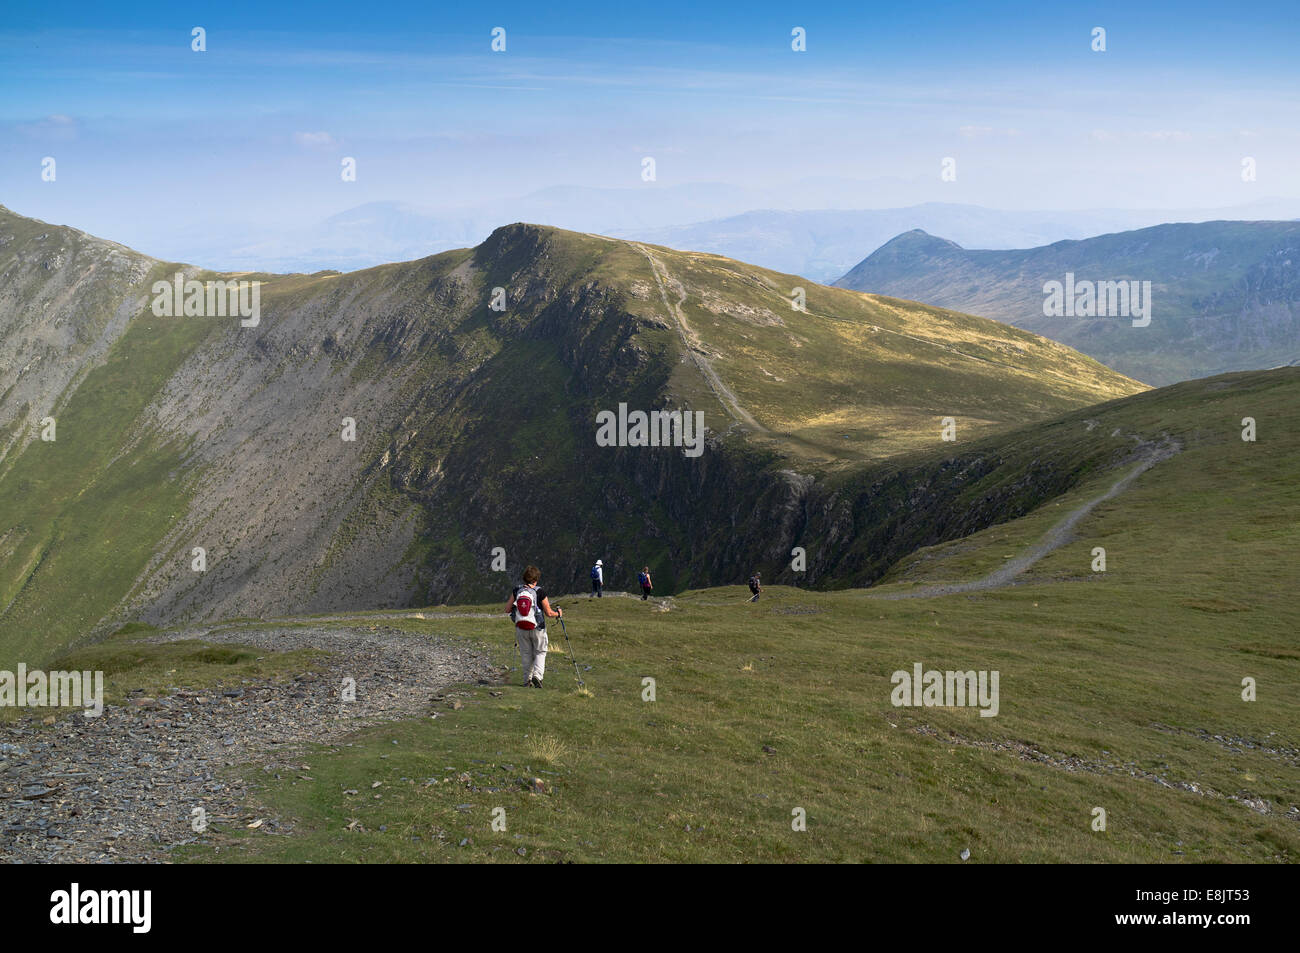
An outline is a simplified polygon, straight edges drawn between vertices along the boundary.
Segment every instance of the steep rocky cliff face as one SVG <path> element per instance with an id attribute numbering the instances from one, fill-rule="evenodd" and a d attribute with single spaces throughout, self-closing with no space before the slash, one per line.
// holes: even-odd
<path id="1" fill-rule="evenodd" d="M 36 424 L 51 413 L 87 368 L 103 357 L 145 302 L 146 280 L 157 262 L 126 248 L 76 231 L 20 217 L 0 205 L 0 369 L 0 464 L 8 453 L 25 445 L 37 432 Z"/>
<path id="2" fill-rule="evenodd" d="M 3 284 L 5 346 L 30 358 L 40 350 L 29 342 L 73 322 L 81 345 L 42 344 L 53 371 L 24 388 L 26 411 L 10 399 L 11 451 L 0 484 L 0 643 L 28 653 L 69 643 L 123 616 L 163 622 L 497 599 L 524 564 L 537 562 L 554 591 L 582 590 L 591 560 L 604 558 L 611 588 L 633 588 L 636 569 L 649 563 L 659 592 L 741 580 L 757 565 L 777 573 L 794 546 L 813 540 L 805 582 L 823 586 L 867 582 L 914 541 L 982 525 L 1037 495 L 999 497 L 973 516 L 952 516 L 909 503 L 916 526 L 866 555 L 853 555 L 892 518 L 889 504 L 916 478 L 954 487 L 985 463 L 932 465 L 941 456 L 940 419 L 952 415 L 966 441 L 1141 390 L 1141 386 L 1066 348 L 995 322 L 819 286 L 724 259 L 526 225 L 503 226 L 479 247 L 349 274 L 218 276 L 185 268 L 187 277 L 260 280 L 260 318 L 252 327 L 231 316 L 157 317 L 149 305 L 153 283 L 180 270 L 83 237 L 76 251 L 85 275 L 40 279 L 38 258 L 12 259 Z M 596 419 L 619 409 L 703 414 L 705 443 L 697 455 L 680 446 L 600 445 Z M 59 296 L 100 304 L 53 319 L 26 302 Z M 34 438 L 35 416 L 54 408 L 58 441 Z M 910 475 L 888 469 L 920 453 Z M 29 224 L 14 218 L 0 230 L 16 234 Z M 797 290 L 807 308 L 790 307 Z"/>

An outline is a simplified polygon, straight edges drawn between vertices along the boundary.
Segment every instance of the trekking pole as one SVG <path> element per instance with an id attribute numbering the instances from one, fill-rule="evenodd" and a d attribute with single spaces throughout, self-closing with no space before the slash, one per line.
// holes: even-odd
<path id="1" fill-rule="evenodd" d="M 584 683 L 580 675 L 578 664 L 575 657 L 572 652 L 571 643 L 567 634 L 567 628 L 565 625 L 562 613 L 560 619 L 562 629 L 566 643 L 566 649 L 573 664 L 578 685 L 581 688 L 585 687 Z"/>

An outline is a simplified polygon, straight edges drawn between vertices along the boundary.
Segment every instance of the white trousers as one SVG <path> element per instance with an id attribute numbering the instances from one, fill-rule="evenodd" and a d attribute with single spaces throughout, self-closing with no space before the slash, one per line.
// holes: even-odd
<path id="1" fill-rule="evenodd" d="M 517 643 L 519 648 L 523 676 L 526 681 L 534 677 L 541 681 L 544 675 L 545 659 L 548 649 L 548 637 L 545 629 L 527 630 L 516 628 Z"/>

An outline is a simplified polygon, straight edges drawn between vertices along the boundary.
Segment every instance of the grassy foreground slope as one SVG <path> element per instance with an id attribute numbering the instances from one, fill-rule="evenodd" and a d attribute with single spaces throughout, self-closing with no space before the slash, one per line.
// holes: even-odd
<path id="1" fill-rule="evenodd" d="M 311 752 L 309 777 L 283 778 L 262 790 L 268 807 L 298 819 L 293 837 L 230 831 L 187 857 L 201 861 L 956 861 L 966 848 L 972 862 L 1296 862 L 1300 857 L 1300 612 L 1292 596 L 1300 584 L 1300 437 L 1289 422 L 1300 382 L 1295 371 L 1231 375 L 1134 398 L 1097 411 L 1094 426 L 1123 429 L 1154 413 L 1178 431 L 1184 448 L 1082 519 L 1069 543 L 1047 556 L 1011 587 L 936 598 L 886 598 L 928 583 L 977 578 L 1039 539 L 1073 505 L 1103 492 L 1117 473 L 1096 473 L 1060 502 L 959 542 L 923 552 L 890 585 L 831 594 L 773 587 L 754 605 L 739 586 L 685 593 L 662 612 L 637 600 L 561 598 L 591 697 L 576 692 L 568 658 L 551 655 L 546 690 L 465 685 L 460 710 L 440 705 L 439 717 L 366 730 L 349 746 Z M 975 708 L 896 708 L 890 704 L 890 674 L 920 661 L 926 668 L 1000 671 L 1000 714 L 982 719 Z M 510 627 L 504 620 L 439 617 L 398 622 L 416 639 L 431 633 L 459 635 L 510 656 Z M 1258 441 L 1240 440 L 1241 417 L 1257 418 Z M 1097 544 L 1108 550 L 1104 574 L 1089 569 Z M 1242 679 L 1256 680 L 1257 701 L 1242 700 Z M 490 828 L 495 807 L 506 808 L 507 830 Z M 807 811 L 807 831 L 791 830 L 794 809 Z M 655 679 L 656 701 L 642 700 L 646 677 Z M 1106 810 L 1106 831 L 1093 830 L 1096 807 Z M 543 779 L 542 794 L 525 787 L 533 777 Z"/>

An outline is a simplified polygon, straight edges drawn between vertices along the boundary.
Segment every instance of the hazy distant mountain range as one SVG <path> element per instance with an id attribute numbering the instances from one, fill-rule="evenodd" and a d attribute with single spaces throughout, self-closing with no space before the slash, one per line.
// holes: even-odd
<path id="1" fill-rule="evenodd" d="M 1063 342 L 1130 376 L 1156 386 L 1219 373 L 1300 363 L 1300 222 L 1217 221 L 1193 224 L 1171 224 L 1018 250 L 967 250 L 961 244 L 916 230 L 899 235 L 867 257 L 837 282 L 838 286 L 914 300 L 997 319 Z M 1150 283 L 1150 324 L 1107 313 L 1086 314 L 1073 307 L 1064 313 L 1045 315 L 1046 284 L 1059 281 L 1067 287 L 1082 289 L 1098 282 Z"/>
<path id="2" fill-rule="evenodd" d="M 619 189 L 561 186 L 486 203 L 432 208 L 399 201 L 373 202 L 353 207 L 301 228 L 273 229 L 211 225 L 187 233 L 173 223 L 164 239 L 130 241 L 154 257 L 193 262 L 228 271 L 267 270 L 281 273 L 355 269 L 406 260 L 480 243 L 503 222 L 523 221 L 718 254 L 822 282 L 833 280 L 895 235 L 918 228 L 973 248 L 1022 248 L 1179 221 L 1300 219 L 1300 199 L 1266 199 L 1247 205 L 1216 209 L 1110 209 L 1071 211 L 1024 211 L 935 202 L 886 208 L 870 207 L 914 192 L 885 183 L 872 190 L 859 183 L 817 180 L 792 190 L 757 190 L 716 183 Z"/>
<path id="3" fill-rule="evenodd" d="M 716 253 L 824 282 L 840 277 L 870 250 L 874 250 L 902 232 L 917 229 L 942 235 L 963 245 L 994 249 L 1031 247 L 1069 239 L 1081 239 L 1109 232 L 1130 230 L 1173 221 L 1300 217 L 1300 201 L 1280 201 L 1216 210 L 1151 210 L 1023 211 L 991 209 L 968 205 L 933 203 L 887 209 L 799 211 L 752 211 L 726 219 L 649 230 L 619 229 L 611 234 L 687 249 Z M 1278 215 L 1253 214 L 1260 207 L 1280 209 Z"/>

